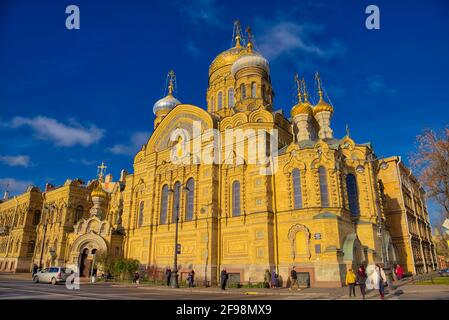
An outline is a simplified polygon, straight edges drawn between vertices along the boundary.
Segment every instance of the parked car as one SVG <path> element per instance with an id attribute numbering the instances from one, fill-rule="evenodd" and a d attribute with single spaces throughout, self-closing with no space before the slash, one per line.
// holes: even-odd
<path id="1" fill-rule="evenodd" d="M 446 277 L 449 276 L 449 270 L 447 267 L 446 269 L 442 269 L 438 272 L 440 276 Z"/>
<path id="2" fill-rule="evenodd" d="M 65 282 L 68 276 L 70 276 L 73 272 L 71 269 L 62 267 L 51 267 L 43 269 L 37 272 L 32 280 L 36 283 L 50 283 L 54 285 L 55 285 L 61 282 Z"/>

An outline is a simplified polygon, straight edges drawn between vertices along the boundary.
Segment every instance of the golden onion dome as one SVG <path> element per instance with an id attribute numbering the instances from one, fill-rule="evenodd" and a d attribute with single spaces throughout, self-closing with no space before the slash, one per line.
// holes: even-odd
<path id="1" fill-rule="evenodd" d="M 95 187 L 91 193 L 91 197 L 100 197 L 105 198 L 107 197 L 107 193 L 103 190 L 101 183 L 102 182 L 98 182 L 96 187 Z"/>
<path id="2" fill-rule="evenodd" d="M 334 110 L 332 106 L 328 103 L 324 101 L 322 97 L 320 97 L 320 99 L 313 109 L 313 114 L 315 115 L 321 112 L 326 111 L 333 113 Z"/>
<path id="3" fill-rule="evenodd" d="M 227 66 L 231 67 L 236 60 L 246 52 L 246 51 L 245 47 L 241 46 L 240 42 L 236 40 L 236 45 L 233 47 L 219 54 L 212 62 L 209 68 L 209 77 L 216 71 L 226 66 Z"/>
<path id="4" fill-rule="evenodd" d="M 307 101 L 303 102 L 301 102 L 297 104 L 292 108 L 291 112 L 291 116 L 292 118 L 299 114 L 312 114 L 313 112 L 312 105 Z"/>

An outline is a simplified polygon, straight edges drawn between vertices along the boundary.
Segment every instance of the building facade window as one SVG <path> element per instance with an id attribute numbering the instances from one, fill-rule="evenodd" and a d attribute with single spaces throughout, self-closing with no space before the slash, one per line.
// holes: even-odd
<path id="1" fill-rule="evenodd" d="M 211 101 L 211 110 L 214 111 L 215 111 L 214 99 L 212 96 Z"/>
<path id="2" fill-rule="evenodd" d="M 217 109 L 220 110 L 223 106 L 223 95 L 221 91 L 218 93 L 217 100 Z"/>
<path id="3" fill-rule="evenodd" d="M 140 228 L 143 224 L 144 216 L 144 201 L 141 201 L 139 207 L 139 214 L 138 225 Z"/>
<path id="4" fill-rule="evenodd" d="M 37 226 L 35 225 L 39 224 L 41 217 L 41 212 L 40 210 L 36 210 L 34 213 L 32 225 L 33 223 L 33 226 Z"/>
<path id="5" fill-rule="evenodd" d="M 188 179 L 188 180 L 186 185 L 188 190 L 186 200 L 186 220 L 189 221 L 193 219 L 194 205 L 194 179 L 192 178 Z"/>
<path id="6" fill-rule="evenodd" d="M 300 170 L 296 168 L 292 171 L 293 195 L 294 195 L 294 209 L 301 209 L 302 207 L 302 194 L 301 187 Z"/>
<path id="7" fill-rule="evenodd" d="M 30 240 L 29 245 L 28 243 L 28 248 L 27 252 L 28 254 L 32 254 L 34 252 L 35 248 L 35 240 Z"/>
<path id="8" fill-rule="evenodd" d="M 349 207 L 351 214 L 355 216 L 360 214 L 359 203 L 357 184 L 356 178 L 353 174 L 349 174 L 346 176 L 346 180 L 347 194 L 349 203 Z"/>
<path id="9" fill-rule="evenodd" d="M 322 166 L 318 168 L 319 180 L 320 187 L 321 201 L 321 206 L 324 207 L 329 207 L 329 194 L 328 189 L 327 174 L 326 169 Z"/>
<path id="10" fill-rule="evenodd" d="M 173 207 L 172 222 L 175 223 L 176 223 L 178 216 L 179 218 L 179 213 L 181 186 L 180 181 L 176 182 L 174 186 L 173 201 Z"/>
<path id="11" fill-rule="evenodd" d="M 166 224 L 167 220 L 167 216 L 168 198 L 168 185 L 164 185 L 162 189 L 161 200 L 160 219 L 160 224 Z"/>
<path id="12" fill-rule="evenodd" d="M 228 90 L 228 108 L 230 108 L 234 106 L 234 90 L 235 89 L 231 88 L 229 89 Z"/>
<path id="13" fill-rule="evenodd" d="M 257 92 L 256 94 L 257 86 L 255 82 L 252 82 L 251 85 L 251 98 L 256 98 L 257 94 Z"/>
<path id="14" fill-rule="evenodd" d="M 246 88 L 244 84 L 241 84 L 240 86 L 241 100 L 246 99 Z"/>
<path id="15" fill-rule="evenodd" d="M 84 213 L 84 209 L 83 206 L 80 205 L 79 204 L 75 210 L 75 218 L 74 223 L 76 223 L 83 218 Z"/>
<path id="16" fill-rule="evenodd" d="M 239 216 L 241 213 L 241 203 L 240 199 L 241 195 L 240 192 L 240 182 L 238 181 L 234 181 L 232 185 L 232 215 L 235 216 Z"/>

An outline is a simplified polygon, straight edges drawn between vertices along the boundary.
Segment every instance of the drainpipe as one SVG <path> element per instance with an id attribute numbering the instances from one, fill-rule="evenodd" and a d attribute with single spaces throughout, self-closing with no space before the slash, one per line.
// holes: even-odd
<path id="1" fill-rule="evenodd" d="M 412 258 L 413 274 L 417 274 L 416 273 L 415 259 L 413 253 L 413 248 L 411 244 L 411 234 L 409 228 L 407 211 L 405 210 L 405 217 L 407 233 L 408 233 L 409 243 Z M 400 166 L 399 166 L 402 161 L 401 156 L 398 156 L 399 161 L 397 163 L 397 170 L 399 182 L 400 184 L 401 200 L 405 209 L 404 197 L 403 193 L 402 184 L 402 180 L 400 172 Z"/>

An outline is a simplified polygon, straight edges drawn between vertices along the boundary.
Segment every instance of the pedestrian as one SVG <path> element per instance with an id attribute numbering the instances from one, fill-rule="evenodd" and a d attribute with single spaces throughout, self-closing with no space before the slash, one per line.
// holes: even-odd
<path id="1" fill-rule="evenodd" d="M 271 288 L 276 288 L 277 286 L 277 274 L 274 272 L 272 272 L 271 283 Z"/>
<path id="2" fill-rule="evenodd" d="M 297 275 L 297 271 L 295 270 L 295 266 L 293 266 L 293 267 L 290 274 L 291 281 L 291 285 L 289 289 L 290 290 L 294 289 L 293 288 L 293 286 L 296 286 L 297 290 L 299 290 Z"/>
<path id="3" fill-rule="evenodd" d="M 168 287 L 170 284 L 171 277 L 172 273 L 171 269 L 168 267 L 167 266 L 165 273 L 166 283 Z"/>
<path id="4" fill-rule="evenodd" d="M 38 270 L 38 268 L 36 264 L 33 264 L 32 273 L 32 277 L 34 280 L 34 277 Z"/>
<path id="5" fill-rule="evenodd" d="M 226 273 L 226 269 L 223 269 L 221 272 L 221 289 L 224 290 L 225 290 L 226 285 L 228 280 L 228 276 L 229 278 L 227 271 Z"/>
<path id="6" fill-rule="evenodd" d="M 270 272 L 268 269 L 266 269 L 264 279 L 264 284 L 265 288 L 270 288 L 271 273 Z"/>
<path id="7" fill-rule="evenodd" d="M 351 298 L 352 294 L 355 298 L 355 290 L 356 276 L 353 271 L 352 269 L 349 269 L 346 275 L 346 284 L 349 288 L 349 295 Z"/>
<path id="8" fill-rule="evenodd" d="M 189 287 L 194 287 L 194 277 L 195 273 L 193 269 L 192 270 L 191 272 L 190 272 L 188 277 Z"/>
<path id="9" fill-rule="evenodd" d="M 397 265 L 395 271 L 396 277 L 397 275 L 398 280 L 401 280 L 403 278 L 404 274 L 403 268 L 399 265 Z"/>
<path id="10" fill-rule="evenodd" d="M 362 264 L 357 271 L 356 280 L 356 284 L 358 284 L 359 285 L 361 294 L 363 299 L 365 299 L 366 291 L 366 281 L 367 277 L 364 266 Z"/>
<path id="11" fill-rule="evenodd" d="M 386 276 L 384 271 L 380 264 L 376 264 L 375 270 L 376 280 L 375 286 L 377 283 L 377 288 L 379 291 L 380 296 L 383 301 L 385 293 L 385 288 Z"/>
<path id="12" fill-rule="evenodd" d="M 136 271 L 134 275 L 133 282 L 134 283 L 139 284 L 140 282 L 140 274 Z"/>

